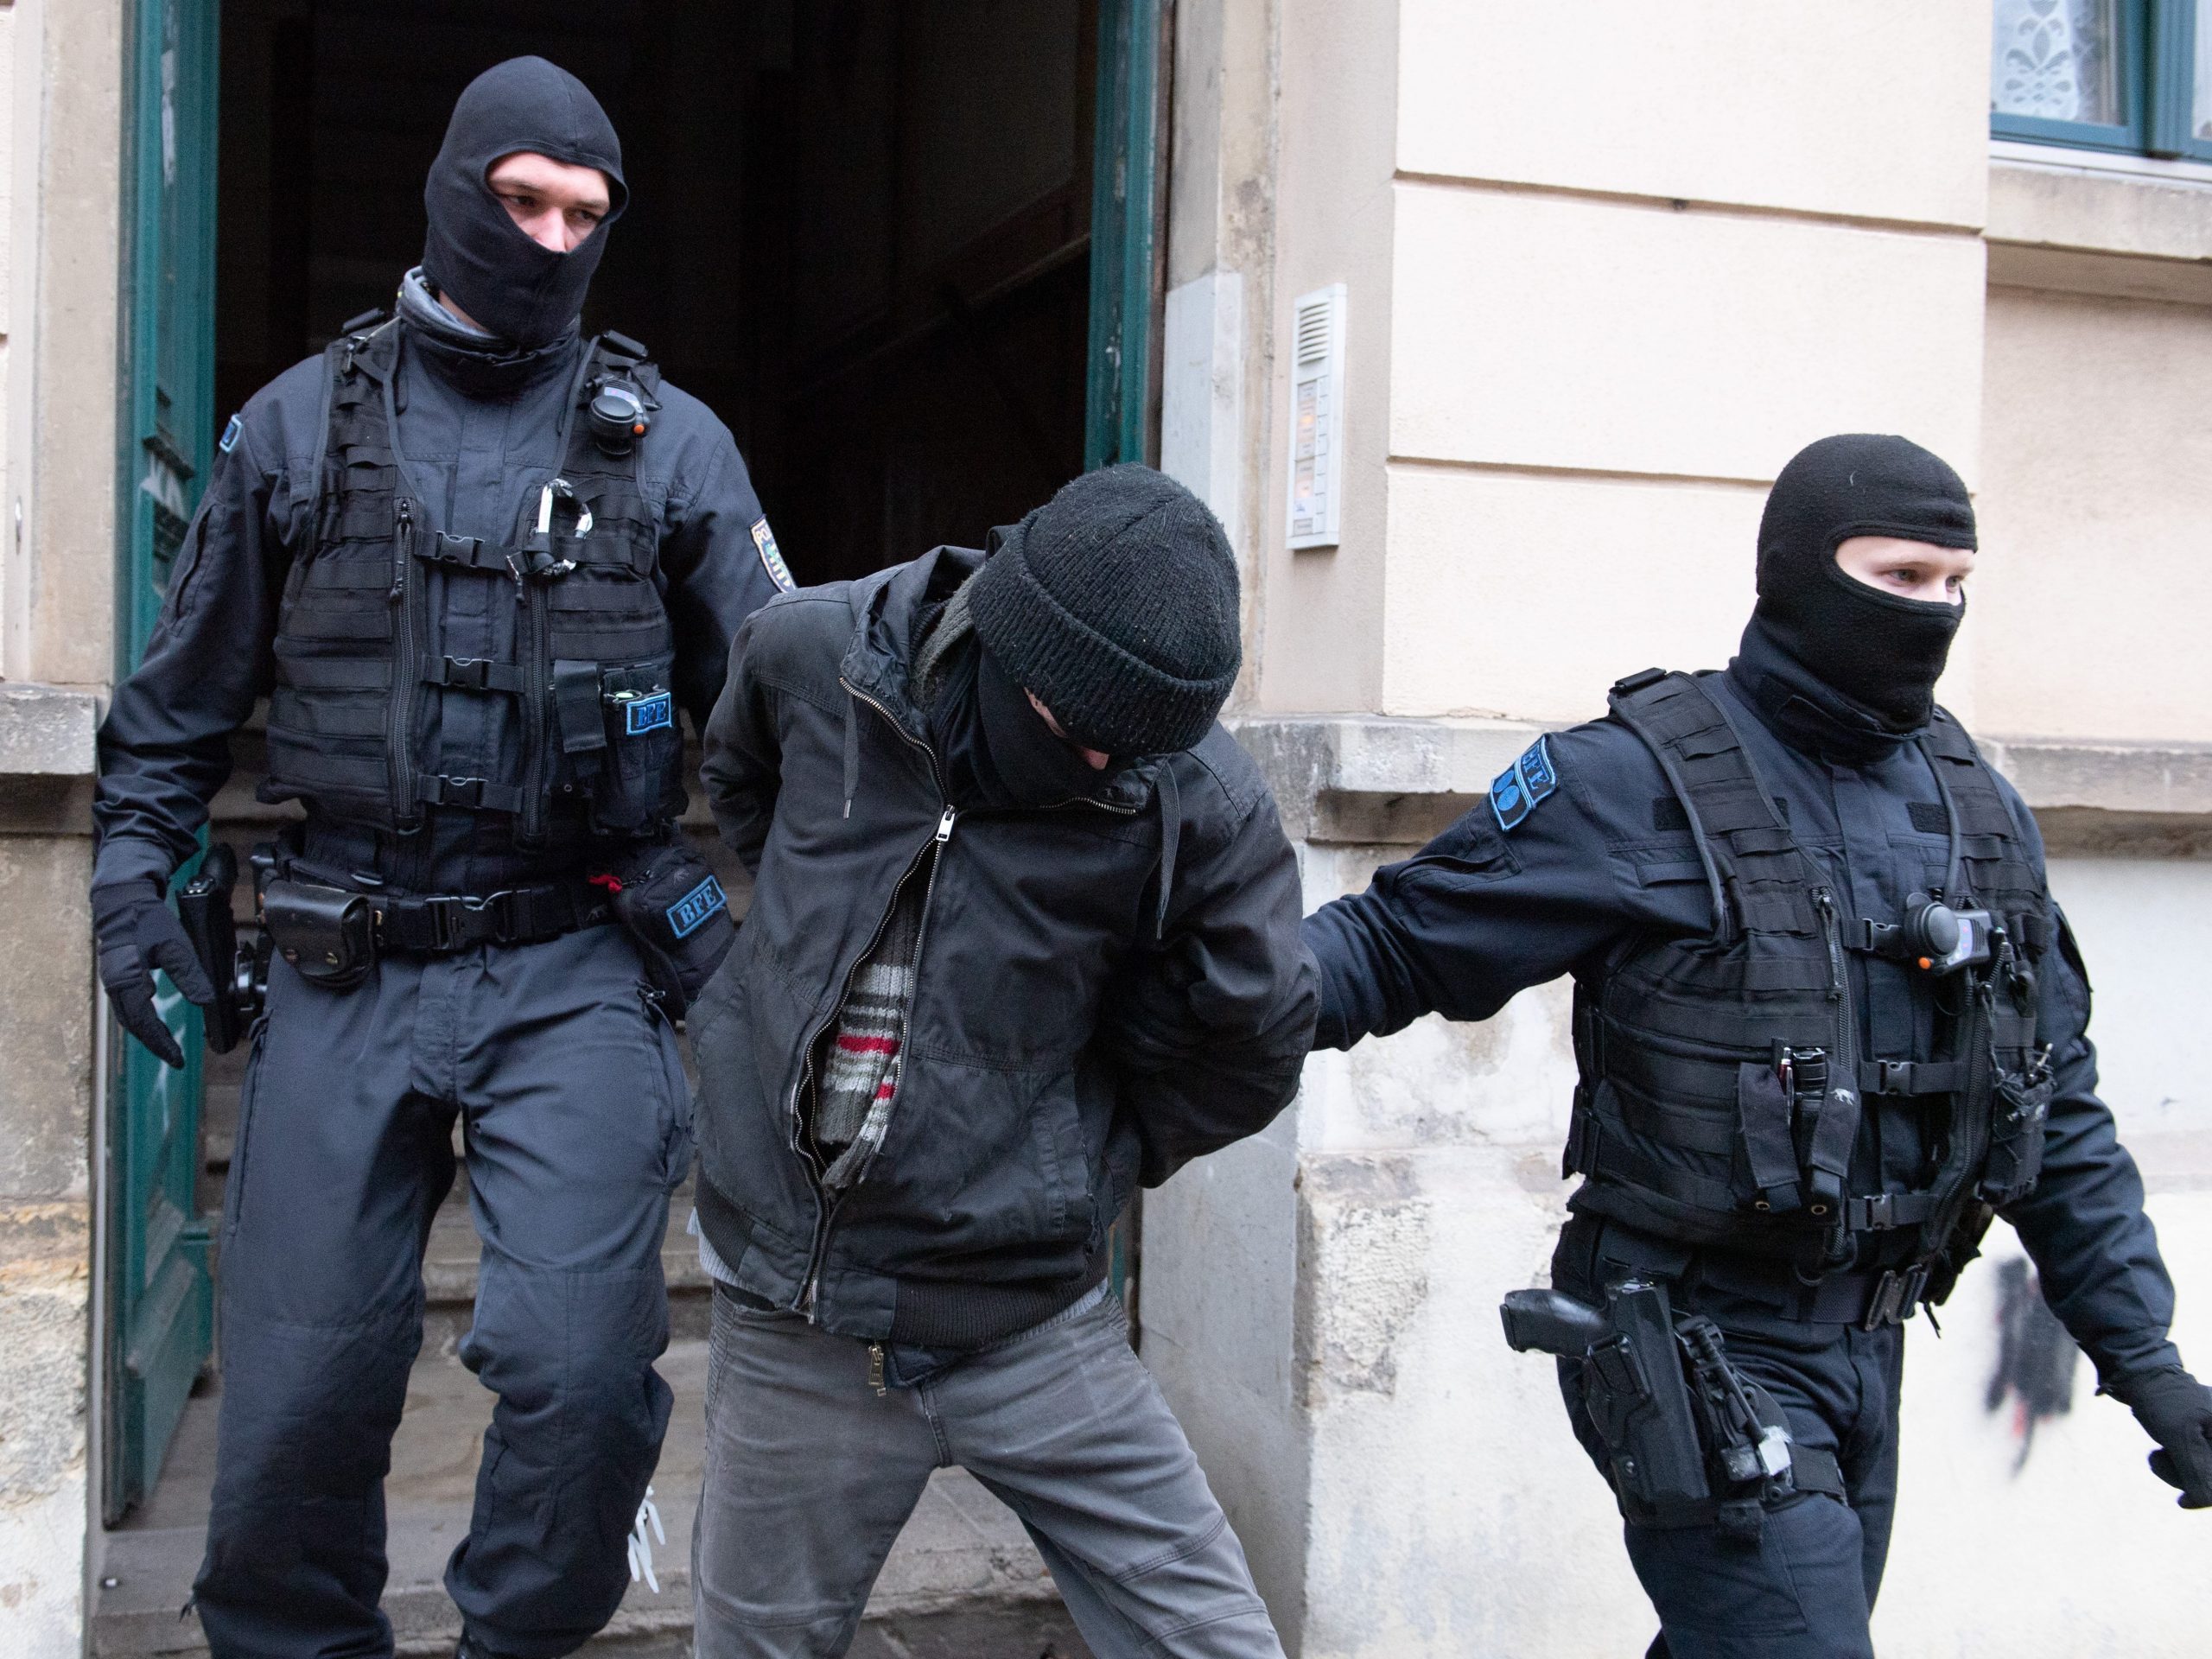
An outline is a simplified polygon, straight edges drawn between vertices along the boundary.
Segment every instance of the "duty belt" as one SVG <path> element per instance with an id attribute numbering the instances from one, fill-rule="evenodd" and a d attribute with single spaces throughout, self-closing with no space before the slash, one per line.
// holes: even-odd
<path id="1" fill-rule="evenodd" d="M 1785 1266 L 1718 1253 L 1700 1253 L 1694 1258 L 1693 1273 L 1706 1286 L 1771 1304 L 1779 1301 L 1782 1316 L 1798 1322 L 1852 1325 L 1869 1332 L 1904 1322 L 1918 1305 L 1931 1273 L 1931 1263 L 1922 1260 L 1891 1268 L 1829 1272 L 1810 1285 L 1802 1281 Z"/>
<path id="2" fill-rule="evenodd" d="M 543 942 L 576 930 L 605 924 L 615 918 L 607 893 L 580 880 L 505 889 L 487 895 L 368 895 L 376 918 L 376 939 L 381 950 L 416 954 L 446 954 L 484 944 L 510 945 Z"/>

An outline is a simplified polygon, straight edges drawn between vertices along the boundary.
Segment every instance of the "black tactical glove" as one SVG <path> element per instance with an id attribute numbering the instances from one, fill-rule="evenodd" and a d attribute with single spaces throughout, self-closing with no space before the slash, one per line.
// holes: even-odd
<path id="1" fill-rule="evenodd" d="M 2183 1493 L 2177 1503 L 2182 1509 L 2212 1509 L 2212 1390 L 2178 1367 L 2120 1380 L 2107 1390 L 2129 1405 L 2142 1427 L 2160 1446 L 2147 1459 L 2153 1472 Z"/>
<path id="2" fill-rule="evenodd" d="M 161 1061 L 175 1069 L 183 1066 L 184 1056 L 155 1008 L 152 974 L 156 968 L 167 973 L 181 994 L 202 1007 L 213 1002 L 214 991 L 179 919 L 168 905 L 158 885 L 149 879 L 95 887 L 91 893 L 99 976 L 118 1021 Z"/>
<path id="3" fill-rule="evenodd" d="M 611 892 L 617 916 L 638 944 L 652 982 L 671 1003 L 671 1012 L 680 1018 L 718 969 L 734 943 L 737 930 L 717 878 L 687 843 L 681 841 L 630 848 L 614 860 L 607 877 L 593 879 Z"/>

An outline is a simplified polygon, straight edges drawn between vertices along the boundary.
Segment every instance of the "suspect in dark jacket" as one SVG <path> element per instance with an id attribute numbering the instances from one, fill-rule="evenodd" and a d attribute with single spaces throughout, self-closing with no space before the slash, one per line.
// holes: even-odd
<path id="1" fill-rule="evenodd" d="M 1869 1618 L 1885 1563 L 1897 1490 L 1903 1320 L 1942 1300 L 1997 1215 L 2018 1229 L 2052 1308 L 2158 1446 L 2151 1460 L 2190 1508 L 2212 1504 L 2212 1395 L 2185 1371 L 2167 1334 L 2175 1303 L 2135 1168 L 2098 1093 L 2087 974 L 2047 885 L 2035 819 L 1931 694 L 1961 618 L 1976 531 L 1964 485 L 1944 461 L 1900 437 L 1849 434 L 1810 445 L 1779 474 L 1760 526 L 1757 608 L 1727 670 L 1691 677 L 1645 671 L 1613 687 L 1610 717 L 1540 740 L 1495 781 L 1487 800 L 1418 855 L 1307 920 L 1324 979 L 1320 1043 L 1343 1048 L 1429 1013 L 1485 1020 L 1521 988 L 1572 974 L 1579 1071 L 1565 1167 L 1578 1175 L 1551 1281 L 1588 1311 L 1530 1330 L 1560 1362 L 1571 1423 L 1618 1497 L 1630 1559 L 1664 1628 L 1650 1653 L 1675 1658 L 1870 1659 Z"/>
<path id="2" fill-rule="evenodd" d="M 609 1619 L 629 1581 L 625 1540 L 656 1463 L 672 1397 L 653 1366 L 669 1329 L 660 1258 L 670 1193 L 689 1167 L 690 1106 L 671 1019 L 733 937 L 717 888 L 672 827 L 683 803 L 678 708 L 704 719 L 741 620 L 787 582 L 737 448 L 718 419 L 658 375 L 636 341 L 581 336 L 578 308 L 626 195 L 617 136 L 588 89 L 550 62 L 525 57 L 489 69 L 462 94 L 428 182 L 425 264 L 402 278 L 393 319 L 357 318 L 326 353 L 280 375 L 230 422 L 143 665 L 118 687 L 101 736 L 94 902 L 101 975 L 122 1024 L 173 1066 L 183 1058 L 152 996 L 156 966 L 197 1001 L 213 995 L 163 896 L 231 768 L 230 738 L 268 695 L 266 798 L 305 805 L 275 853 L 264 914 L 278 950 L 247 1075 L 219 1248 L 221 1396 L 217 1466 L 197 1609 L 215 1655 L 391 1654 L 382 1482 L 422 1331 L 423 1233 L 456 1175 L 450 1132 L 460 1116 L 483 1268 L 461 1358 L 498 1396 L 471 1522 L 446 1574 L 472 1655 L 545 1659 L 578 1648 Z"/>
<path id="3" fill-rule="evenodd" d="M 1174 1419 L 1127 1343 L 1124 1313 L 1106 1282 L 1109 1229 L 1137 1186 L 1266 1125 L 1293 1096 L 1316 1012 L 1314 967 L 1300 945 L 1296 863 L 1255 766 L 1215 721 L 1239 666 L 1237 578 L 1219 524 L 1188 492 L 1150 469 L 1123 466 L 1079 479 L 981 553 L 947 547 L 862 581 L 789 594 L 747 620 L 707 734 L 704 780 L 725 837 L 758 878 L 746 926 L 697 1010 L 702 1255 L 715 1281 L 706 1475 L 696 1542 L 700 1655 L 838 1655 L 852 1639 L 870 1584 L 933 1467 L 957 1462 L 1007 1502 L 1034 1536 L 1093 1650 L 1102 1656 L 1279 1656 L 1243 1554 Z"/>

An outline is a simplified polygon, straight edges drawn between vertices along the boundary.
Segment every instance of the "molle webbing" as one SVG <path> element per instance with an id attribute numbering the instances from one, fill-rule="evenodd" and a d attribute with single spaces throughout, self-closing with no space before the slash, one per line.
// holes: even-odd
<path id="1" fill-rule="evenodd" d="M 1676 675 L 1618 687 L 1611 702 L 1615 713 L 1649 746 L 1680 796 L 1715 894 L 1721 939 L 1744 944 L 1742 961 L 1716 957 L 1713 988 L 1720 993 L 1827 991 L 1831 974 L 1813 897 L 1816 877 L 1754 769 L 1742 742 L 1716 702 L 1689 677 Z"/>
<path id="2" fill-rule="evenodd" d="M 1715 899 L 1716 927 L 1709 938 L 1637 938 L 1623 944 L 1599 976 L 1577 986 L 1575 1037 L 1580 1075 L 1566 1165 L 1588 1178 L 1577 1205 L 1671 1237 L 1802 1262 L 1808 1241 L 1844 1234 L 1937 1225 L 1972 1186 L 1975 1171 L 1957 1165 L 1961 1149 L 1977 1164 L 1988 1141 L 1990 1049 L 2016 1055 L 2032 1042 L 2032 1021 L 2000 998 L 1976 997 L 1966 1018 L 1939 1020 L 1935 1052 L 1904 1060 L 1864 1058 L 1844 953 L 1846 930 L 1818 870 L 1794 838 L 1720 696 L 1692 677 L 1649 671 L 1614 688 L 1613 715 L 1647 744 L 1675 791 Z M 1929 738 L 1930 765 L 1939 765 L 1961 885 L 2000 914 L 2034 955 L 2044 938 L 2037 887 L 1996 784 L 1964 734 L 1945 717 Z M 1929 1191 L 1853 1195 L 1849 1182 L 1865 1099 L 1949 1099 L 1954 1157 Z"/>
<path id="3" fill-rule="evenodd" d="M 658 373 L 632 342 L 593 341 L 568 391 L 563 417 L 566 518 L 535 537 L 539 490 L 528 490 L 510 543 L 438 531 L 406 490 L 391 437 L 401 329 L 390 322 L 344 335 L 325 352 L 327 416 L 318 463 L 312 547 L 294 563 L 280 606 L 264 799 L 309 798 L 327 815 L 388 830 L 411 826 L 424 805 L 444 804 L 521 817 L 524 837 L 538 836 L 555 788 L 581 791 L 602 826 L 631 833 L 680 808 L 680 746 L 669 740 L 626 746 L 619 774 L 596 753 L 577 760 L 569 718 L 557 760 L 553 738 L 555 682 L 591 681 L 588 714 L 600 720 L 601 672 L 619 677 L 626 696 L 666 690 L 674 642 L 657 582 L 658 519 L 638 486 L 638 445 L 618 457 L 603 453 L 575 406 L 602 374 L 625 373 L 652 396 Z M 441 776 L 425 747 L 421 714 L 426 690 L 517 698 L 522 743 L 493 778 Z M 429 649 L 437 580 L 486 582 L 515 613 L 512 660 L 454 657 Z"/>
<path id="4" fill-rule="evenodd" d="M 2053 942 L 2051 925 L 2042 898 L 2042 884 L 2024 858 L 2016 825 L 1992 774 L 1967 734 L 1947 711 L 1940 709 L 1922 746 L 1948 805 L 1957 814 L 1956 845 L 1967 891 L 1981 905 L 2003 917 L 2014 939 L 2031 958 L 2041 958 Z"/>

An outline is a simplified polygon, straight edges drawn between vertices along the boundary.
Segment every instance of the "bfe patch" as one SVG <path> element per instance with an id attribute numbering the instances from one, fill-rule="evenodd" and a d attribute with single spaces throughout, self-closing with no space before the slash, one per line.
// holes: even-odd
<path id="1" fill-rule="evenodd" d="M 1549 754 L 1548 738 L 1540 738 L 1494 780 L 1490 789 L 1490 801 L 1501 830 L 1510 831 L 1558 787 L 1558 776 Z"/>

